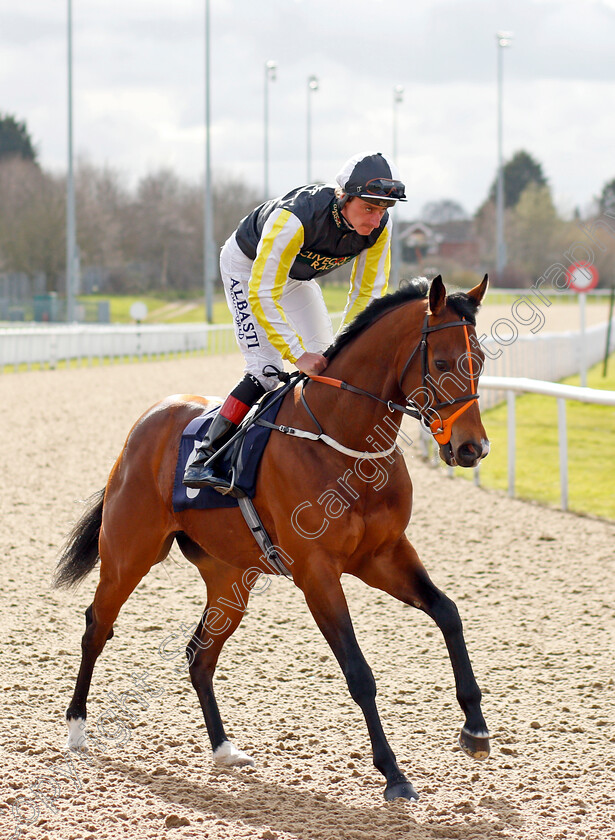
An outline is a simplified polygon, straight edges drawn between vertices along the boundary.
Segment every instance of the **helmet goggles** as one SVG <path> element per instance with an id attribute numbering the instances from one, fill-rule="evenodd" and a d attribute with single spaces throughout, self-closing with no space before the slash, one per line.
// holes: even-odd
<path id="1" fill-rule="evenodd" d="M 392 207 L 396 201 L 406 201 L 405 186 L 400 180 L 384 178 L 372 178 L 364 184 L 356 184 L 358 185 L 347 184 L 345 191 L 349 197 L 357 197 L 374 204 L 385 207 Z"/>
<path id="2" fill-rule="evenodd" d="M 372 197 L 387 198 L 393 200 L 405 200 L 405 185 L 400 181 L 392 179 L 382 178 L 373 178 L 366 183 L 362 191 L 365 197 Z"/>
<path id="3" fill-rule="evenodd" d="M 405 186 L 400 179 L 396 166 L 379 152 L 363 152 L 352 157 L 346 162 L 336 177 L 337 182 L 347 197 L 358 197 L 370 203 L 383 207 L 391 207 L 398 201 L 406 201 Z"/>

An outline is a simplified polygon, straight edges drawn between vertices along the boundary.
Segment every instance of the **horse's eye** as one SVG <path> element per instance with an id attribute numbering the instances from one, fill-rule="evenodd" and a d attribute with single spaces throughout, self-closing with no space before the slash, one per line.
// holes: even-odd
<path id="1" fill-rule="evenodd" d="M 450 370 L 450 365 L 444 360 L 436 360 L 435 362 L 435 366 L 439 371 L 444 372 Z"/>

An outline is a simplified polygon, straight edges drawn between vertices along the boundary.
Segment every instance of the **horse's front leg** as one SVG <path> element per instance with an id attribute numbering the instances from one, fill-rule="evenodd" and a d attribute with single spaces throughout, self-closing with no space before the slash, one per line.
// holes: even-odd
<path id="1" fill-rule="evenodd" d="M 329 644 L 345 676 L 350 694 L 364 714 L 372 746 L 374 766 L 386 777 L 385 799 L 390 800 L 400 797 L 410 800 L 418 800 L 418 794 L 399 768 L 394 754 L 385 736 L 375 702 L 376 688 L 373 674 L 359 647 L 338 575 L 325 566 L 318 563 L 313 555 L 308 562 L 309 570 L 294 580 L 303 591 L 309 608 L 326 640 Z"/>
<path id="2" fill-rule="evenodd" d="M 387 592 L 403 602 L 421 609 L 433 619 L 443 634 L 450 658 L 454 674 L 457 699 L 466 718 L 459 737 L 459 745 L 469 755 L 478 759 L 486 759 L 490 753 L 489 734 L 481 708 L 481 693 L 473 672 L 463 633 L 462 623 L 455 603 L 433 584 L 413 547 L 404 535 L 391 550 L 363 562 L 360 568 L 352 571 L 369 585 Z"/>

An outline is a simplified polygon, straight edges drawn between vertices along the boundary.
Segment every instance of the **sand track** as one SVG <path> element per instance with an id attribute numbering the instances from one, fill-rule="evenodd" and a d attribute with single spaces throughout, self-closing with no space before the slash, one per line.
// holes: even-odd
<path id="1" fill-rule="evenodd" d="M 247 616 L 223 653 L 216 680 L 219 701 L 231 738 L 256 758 L 256 768 L 225 772 L 213 769 L 198 701 L 181 666 L 184 658 L 162 659 L 158 646 L 175 633 L 180 652 L 183 632 L 198 619 L 205 599 L 201 579 L 177 551 L 145 579 L 123 609 L 113 638 L 97 665 L 89 705 L 91 725 L 100 720 L 117 695 L 133 686 L 130 675 L 141 674 L 152 688 L 150 707 L 131 704 L 132 729 L 123 724 L 85 761 L 66 762 L 64 715 L 77 672 L 84 611 L 94 595 L 96 573 L 71 594 L 49 588 L 58 548 L 81 509 L 78 501 L 103 486 L 132 422 L 152 403 L 166 394 L 193 391 L 223 395 L 241 373 L 239 356 L 11 375 L 0 378 L 0 461 L 3 479 L 0 512 L 2 657 L 0 661 L 3 767 L 0 789 L 0 835 L 69 840 L 132 838 L 244 838 L 320 840 L 441 840 L 615 838 L 613 651 L 613 524 L 550 510 L 475 488 L 424 465 L 411 449 L 407 452 L 417 500 L 409 534 L 434 580 L 456 601 L 464 620 L 468 646 L 484 697 L 484 710 L 493 735 L 493 756 L 487 763 L 474 763 L 454 746 L 462 717 L 455 699 L 451 669 L 439 631 L 424 616 L 348 577 L 344 582 L 359 640 L 376 676 L 380 712 L 394 751 L 422 798 L 417 805 L 383 802 L 383 780 L 371 765 L 367 733 L 335 661 L 310 616 L 298 589 L 276 579 L 265 594 L 252 598 Z"/>

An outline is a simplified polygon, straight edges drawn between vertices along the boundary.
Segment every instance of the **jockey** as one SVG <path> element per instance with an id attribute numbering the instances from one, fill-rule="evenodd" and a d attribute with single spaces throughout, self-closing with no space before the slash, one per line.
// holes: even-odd
<path id="1" fill-rule="evenodd" d="M 388 282 L 392 223 L 387 210 L 398 201 L 405 201 L 405 187 L 394 164 L 380 153 L 366 152 L 350 158 L 336 176 L 337 186 L 314 184 L 297 188 L 284 196 L 264 202 L 242 220 L 221 251 L 220 268 L 226 299 L 233 316 L 236 339 L 246 362 L 245 375 L 219 408 L 193 462 L 187 467 L 182 483 L 191 488 L 211 487 L 225 494 L 230 483 L 216 474 L 215 465 L 203 465 L 233 433 L 258 398 L 278 385 L 278 379 L 262 372 L 269 364 L 281 370 L 285 359 L 305 374 L 316 375 L 323 371 L 328 363 L 322 352 L 334 341 L 331 323 L 317 279 L 354 258 L 348 297 L 340 329 L 353 318 L 373 299 L 385 294 Z"/>

